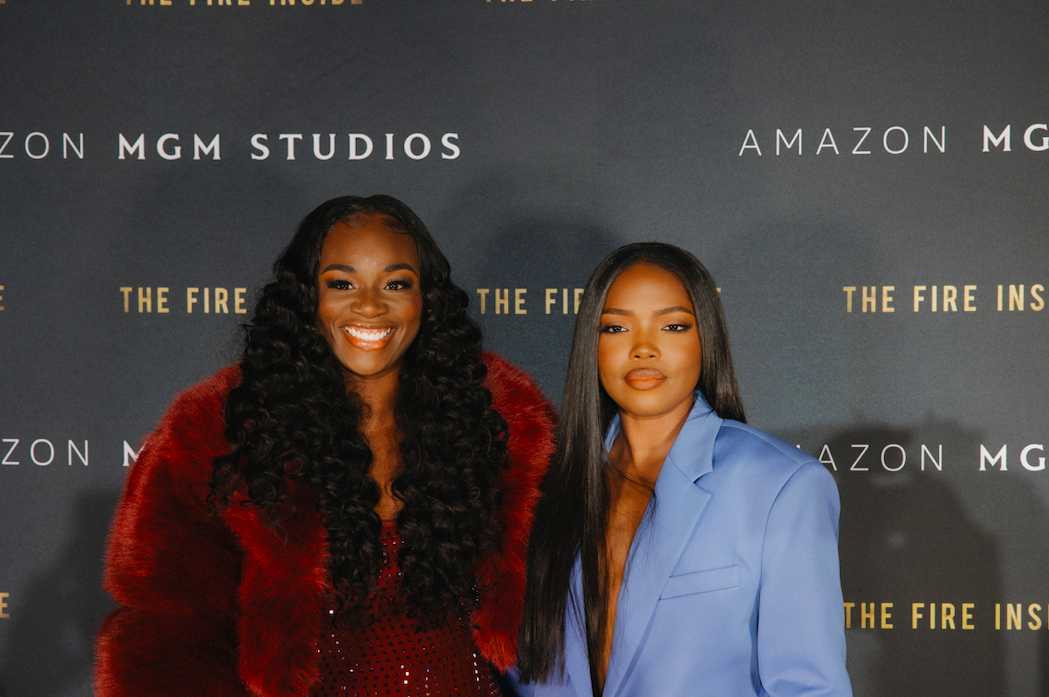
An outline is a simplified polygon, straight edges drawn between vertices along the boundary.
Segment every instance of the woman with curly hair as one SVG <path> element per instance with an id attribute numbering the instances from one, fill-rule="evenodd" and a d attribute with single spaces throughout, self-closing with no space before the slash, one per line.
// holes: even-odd
<path id="1" fill-rule="evenodd" d="M 531 541 L 520 667 L 521 692 L 542 697 L 626 696 L 849 697 L 852 691 L 845 665 L 844 619 L 837 550 L 839 499 L 834 480 L 821 463 L 788 443 L 746 425 L 717 286 L 696 257 L 673 245 L 650 242 L 621 246 L 599 265 L 586 286 L 576 322 L 557 441 Z"/>
<path id="2" fill-rule="evenodd" d="M 243 359 L 181 395 L 147 440 L 128 481 L 113 524 L 104 583 L 121 606 L 107 618 L 98 639 L 98 695 L 240 695 L 499 694 L 493 669 L 505 670 L 515 661 L 524 589 L 525 544 L 551 444 L 552 409 L 526 375 L 496 356 L 480 352 L 480 332 L 465 314 L 469 298 L 451 281 L 449 265 L 420 219 L 396 198 L 333 198 L 308 215 L 274 265 L 275 278 L 262 292 L 247 330 Z"/>

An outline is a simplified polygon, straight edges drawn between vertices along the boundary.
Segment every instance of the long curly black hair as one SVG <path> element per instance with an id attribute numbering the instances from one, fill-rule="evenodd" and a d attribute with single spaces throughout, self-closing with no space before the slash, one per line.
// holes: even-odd
<path id="1" fill-rule="evenodd" d="M 346 615 L 360 619 L 383 564 L 380 518 L 374 509 L 380 498 L 380 486 L 367 474 L 373 457 L 360 430 L 363 406 L 355 393 L 348 393 L 343 368 L 316 325 L 317 299 L 316 281 L 324 238 L 339 220 L 352 224 L 359 215 L 382 215 L 391 230 L 413 236 L 420 260 L 423 316 L 419 332 L 403 359 L 396 410 L 404 469 L 391 488 L 404 505 L 397 519 L 401 538 L 402 599 L 410 615 L 431 626 L 458 612 L 467 618 L 477 600 L 475 573 L 480 554 L 497 548 L 503 531 L 494 514 L 501 498 L 500 477 L 508 462 L 506 423 L 492 407 L 490 392 L 481 384 L 487 371 L 480 352 L 481 333 L 467 315 L 468 296 L 450 280 L 450 266 L 421 220 L 405 204 L 389 196 L 335 198 L 321 205 L 303 220 L 290 243 L 273 265 L 275 280 L 264 287 L 247 330 L 241 366 L 243 382 L 231 392 L 225 406 L 230 453 L 214 459 L 211 497 L 216 508 L 225 507 L 241 485 L 266 523 L 274 527 L 295 511 L 286 487 L 290 478 L 304 478 L 318 495 L 317 507 L 327 529 L 332 583 Z"/>

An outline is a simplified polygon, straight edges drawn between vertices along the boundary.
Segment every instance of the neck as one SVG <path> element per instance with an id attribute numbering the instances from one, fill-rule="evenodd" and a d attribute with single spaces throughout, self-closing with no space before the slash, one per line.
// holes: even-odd
<path id="1" fill-rule="evenodd" d="M 365 407 L 360 430 L 373 456 L 368 475 L 380 488 L 380 500 L 373 510 L 384 520 L 395 519 L 404 504 L 393 492 L 393 483 L 403 471 L 404 465 L 399 448 L 401 437 L 395 413 L 399 382 L 397 372 L 387 376 L 365 379 L 348 376 L 347 381 L 348 389 L 355 391 Z"/>
<path id="2" fill-rule="evenodd" d="M 346 377 L 347 390 L 355 392 L 365 408 L 363 416 L 362 430 L 366 432 L 377 426 L 381 427 L 391 422 L 394 418 L 396 403 L 399 391 L 399 374 L 394 373 L 380 377 L 363 379 L 348 373 Z"/>
<path id="3" fill-rule="evenodd" d="M 620 410 L 621 430 L 612 447 L 609 458 L 627 478 L 653 488 L 664 462 L 691 410 L 693 401 L 688 400 L 667 413 L 656 416 L 641 416 Z"/>

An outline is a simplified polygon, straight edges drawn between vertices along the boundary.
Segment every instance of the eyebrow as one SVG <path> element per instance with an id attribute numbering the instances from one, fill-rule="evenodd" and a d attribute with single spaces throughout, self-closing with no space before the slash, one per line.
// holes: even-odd
<path id="1" fill-rule="evenodd" d="M 410 270 L 418 276 L 418 272 L 410 264 L 404 263 L 388 265 L 383 269 L 383 273 L 388 273 L 400 270 Z M 324 273 L 335 270 L 350 273 L 356 273 L 355 267 L 349 265 L 339 264 L 331 264 L 325 268 L 319 273 Z"/>
<path id="2" fill-rule="evenodd" d="M 694 312 L 691 310 L 683 306 L 674 306 L 656 312 L 655 315 L 659 316 L 668 314 L 676 312 L 683 312 L 694 316 Z"/>
<path id="3" fill-rule="evenodd" d="M 683 312 L 694 316 L 694 312 L 686 307 L 682 306 L 674 306 L 659 310 L 653 313 L 654 316 L 660 316 L 677 312 Z M 607 314 L 627 316 L 634 314 L 626 309 L 612 308 L 604 308 L 601 314 Z"/>

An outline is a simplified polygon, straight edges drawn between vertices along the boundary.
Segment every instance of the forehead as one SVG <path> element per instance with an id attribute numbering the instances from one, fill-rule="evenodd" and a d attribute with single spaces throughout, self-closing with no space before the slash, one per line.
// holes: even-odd
<path id="1" fill-rule="evenodd" d="M 418 272 L 419 260 L 415 239 L 409 234 L 399 231 L 400 226 L 386 216 L 378 215 L 358 215 L 346 222 L 338 220 L 325 237 L 321 252 L 321 270 L 328 263 L 342 263 L 362 268 L 373 262 L 381 266 L 386 266 L 392 263 L 408 263 Z"/>
<path id="2" fill-rule="evenodd" d="M 694 310 L 689 293 L 675 274 L 663 268 L 644 262 L 639 262 L 622 272 L 611 285 L 605 304 L 606 308 L 610 307 L 635 310 L 659 310 L 675 306 L 680 306 Z"/>

